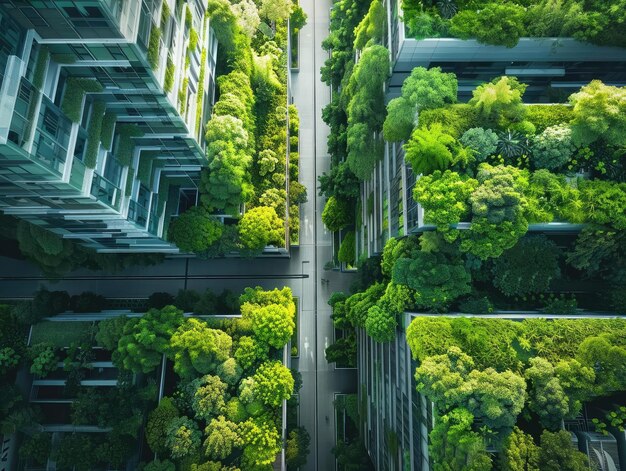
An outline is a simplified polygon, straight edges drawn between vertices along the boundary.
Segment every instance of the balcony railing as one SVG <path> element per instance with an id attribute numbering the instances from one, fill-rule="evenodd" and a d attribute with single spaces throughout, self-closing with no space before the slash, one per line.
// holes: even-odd
<path id="1" fill-rule="evenodd" d="M 94 174 L 91 190 L 91 195 L 95 196 L 100 201 L 117 210 L 119 206 L 120 189 L 110 181 L 98 174 Z"/>
<path id="2" fill-rule="evenodd" d="M 144 206 L 139 203 L 135 201 L 131 200 L 129 206 L 128 219 L 145 228 L 148 218 L 148 210 Z"/>

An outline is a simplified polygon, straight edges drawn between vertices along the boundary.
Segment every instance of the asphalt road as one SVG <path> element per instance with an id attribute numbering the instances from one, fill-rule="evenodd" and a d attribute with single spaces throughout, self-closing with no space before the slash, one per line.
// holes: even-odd
<path id="1" fill-rule="evenodd" d="M 323 267 L 332 257 L 331 235 L 320 222 L 325 200 L 317 195 L 317 176 L 328 170 L 330 163 L 327 147 L 328 128 L 321 118 L 321 110 L 330 100 L 330 89 L 320 81 L 320 67 L 328 56 L 320 44 L 328 33 L 331 0 L 299 0 L 308 18 L 308 23 L 300 32 L 299 54 L 300 70 L 292 74 L 292 95 L 300 113 L 300 180 L 308 189 L 308 202 L 302 204 L 300 246 L 291 249 L 291 258 L 269 258 L 250 260 L 227 259 L 203 261 L 195 259 L 171 258 L 159 265 L 148 267 L 134 267 L 115 274 L 79 270 L 60 280 L 50 282 L 31 264 L 0 257 L 0 298 L 28 298 L 41 286 L 77 294 L 84 291 L 93 291 L 106 297 L 141 298 L 159 291 L 174 293 L 183 288 L 201 290 L 209 287 L 217 293 L 226 288 L 238 293 L 248 286 L 260 286 L 266 289 L 289 286 L 300 301 L 299 349 L 300 355 L 297 364 L 303 376 L 303 387 L 300 393 L 300 423 L 311 433 L 311 452 L 305 470 L 328 471 L 336 469 L 331 450 L 334 445 L 335 426 L 332 401 L 336 392 L 356 392 L 356 370 L 337 370 L 325 360 L 324 349 L 335 340 L 330 309 L 326 302 L 332 291 L 348 290 L 352 274 L 324 271 Z"/>

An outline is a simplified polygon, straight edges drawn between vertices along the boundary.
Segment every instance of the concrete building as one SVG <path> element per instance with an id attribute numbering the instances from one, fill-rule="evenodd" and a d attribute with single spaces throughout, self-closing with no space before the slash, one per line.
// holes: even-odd
<path id="1" fill-rule="evenodd" d="M 26 2 L 2 0 L 0 4 L 0 200 L 0 210 L 101 252 L 179 252 L 176 247 L 164 241 L 170 218 L 196 203 L 199 172 L 205 159 L 202 125 L 209 117 L 214 98 L 217 43 L 207 17 L 205 1 L 145 0 L 129 1 L 115 0 Z"/>
<path id="2" fill-rule="evenodd" d="M 387 30 L 383 43 L 391 52 L 391 77 L 387 83 L 386 100 L 399 96 L 402 84 L 415 67 L 441 67 L 442 71 L 455 73 L 458 80 L 458 99 L 461 103 L 469 100 L 476 86 L 503 75 L 515 76 L 528 85 L 524 98 L 525 103 L 559 103 L 593 79 L 599 79 L 608 85 L 626 86 L 626 48 L 598 46 L 568 38 L 522 38 L 514 48 L 481 44 L 474 40 L 462 40 L 453 38 L 413 39 L 402 19 L 401 2 L 397 0 L 386 0 Z M 387 239 L 421 230 L 424 226 L 423 212 L 412 196 L 414 183 L 418 177 L 404 161 L 403 143 L 387 143 L 383 159 L 378 164 L 370 179 L 361 185 L 361 225 L 357 229 L 357 254 L 373 255 L 381 252 Z"/>

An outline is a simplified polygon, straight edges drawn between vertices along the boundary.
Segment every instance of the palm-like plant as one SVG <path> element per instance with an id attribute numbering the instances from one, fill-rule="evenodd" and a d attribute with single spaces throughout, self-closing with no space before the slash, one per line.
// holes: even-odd
<path id="1" fill-rule="evenodd" d="M 527 137 L 516 131 L 506 130 L 508 131 L 498 133 L 497 152 L 508 160 L 514 159 L 523 155 L 529 153 L 529 143 Z"/>
<path id="2" fill-rule="evenodd" d="M 442 17 L 446 19 L 450 19 L 456 14 L 458 10 L 457 6 L 453 0 L 440 0 L 436 3 Z"/>
<path id="3" fill-rule="evenodd" d="M 414 130 L 410 139 L 404 146 L 406 153 L 406 160 L 412 165 L 413 171 L 417 174 L 430 174 L 437 170 L 443 171 L 451 166 L 455 159 L 453 153 L 458 145 L 454 137 L 444 132 L 442 125 L 439 123 L 435 123 L 428 128 L 418 128 Z"/>

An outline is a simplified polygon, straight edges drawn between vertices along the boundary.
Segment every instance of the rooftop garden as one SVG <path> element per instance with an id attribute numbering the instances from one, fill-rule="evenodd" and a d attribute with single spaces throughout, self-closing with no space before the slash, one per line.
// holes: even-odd
<path id="1" fill-rule="evenodd" d="M 623 30 L 624 10 L 617 3 L 598 0 L 513 0 L 501 2 L 478 0 L 402 0 L 403 18 L 409 35 L 417 39 L 444 37 L 454 37 L 462 39 L 475 39 L 484 44 L 514 47 L 522 37 L 572 37 L 579 40 L 601 45 L 626 46 Z"/>
<path id="2" fill-rule="evenodd" d="M 622 407 L 626 383 L 622 372 L 626 350 L 624 339 L 626 320 L 561 320 L 529 319 L 519 322 L 496 319 L 462 319 L 417 317 L 407 329 L 407 340 L 414 359 L 418 361 L 415 377 L 418 390 L 434 403 L 436 416 L 435 426 L 429 434 L 429 452 L 437 470 L 449 469 L 504 470 L 591 469 L 587 456 L 574 448 L 570 433 L 563 430 L 562 422 L 581 417 L 581 411 L 585 411 L 586 426 L 602 434 L 623 432 L 625 420 Z"/>
<path id="3" fill-rule="evenodd" d="M 208 9 L 211 25 L 219 42 L 218 59 L 218 99 L 213 109 L 213 114 L 205 128 L 208 162 L 200 180 L 201 206 L 177 218 L 170 226 L 170 239 L 184 251 L 197 253 L 207 257 L 221 255 L 234 251 L 247 255 L 257 254 L 269 245 L 279 247 L 298 240 L 299 222 L 299 204 L 306 201 L 306 190 L 298 181 L 298 116 L 295 106 L 287 104 L 287 20 L 296 10 L 301 17 L 301 10 L 290 1 L 264 0 L 258 8 L 252 1 L 233 4 L 225 0 L 210 0 Z M 227 216 L 225 224 L 214 215 Z"/>
<path id="4" fill-rule="evenodd" d="M 179 293 L 172 304 L 135 317 L 118 316 L 99 321 L 96 328 L 90 322 L 51 322 L 35 324 L 29 346 L 24 343 L 24 332 L 28 324 L 66 309 L 70 300 L 66 293 L 39 291 L 31 303 L 1 307 L 0 372 L 2 376 L 0 420 L 3 433 L 20 432 L 24 437 L 20 453 L 23 462 L 32 466 L 45 465 L 50 456 L 60 469 L 92 470 L 121 468 L 131 461 L 133 469 L 156 470 L 243 469 L 271 469 L 283 446 L 281 438 L 281 410 L 283 401 L 291 398 L 295 383 L 291 371 L 282 364 L 283 350 L 294 330 L 295 305 L 289 288 L 266 291 L 248 287 L 239 298 L 225 303 L 242 312 L 239 318 L 202 317 L 183 317 L 183 309 L 193 305 L 203 312 L 222 301 L 189 291 Z M 19 368 L 26 368 L 37 379 L 55 379 L 64 381 L 60 386 L 39 387 L 35 393 L 42 402 L 39 406 L 28 402 L 13 385 Z M 297 429 L 287 441 L 289 463 L 302 463 L 306 458 L 306 432 Z M 73 424 L 79 428 L 73 433 L 64 433 L 53 444 L 50 432 L 38 425 Z M 157 403 L 163 358 L 166 358 L 162 387 L 165 394 Z M 109 380 L 107 385 L 94 385 L 93 380 Z M 51 400 L 63 399 L 63 404 L 48 405 Z M 75 299 L 71 306 L 80 308 L 81 299 Z M 57 323 L 66 330 L 48 328 Z M 152 298 L 153 305 L 164 295 Z M 81 295 L 83 304 L 88 296 Z M 89 430 L 80 426 L 96 427 Z"/>

